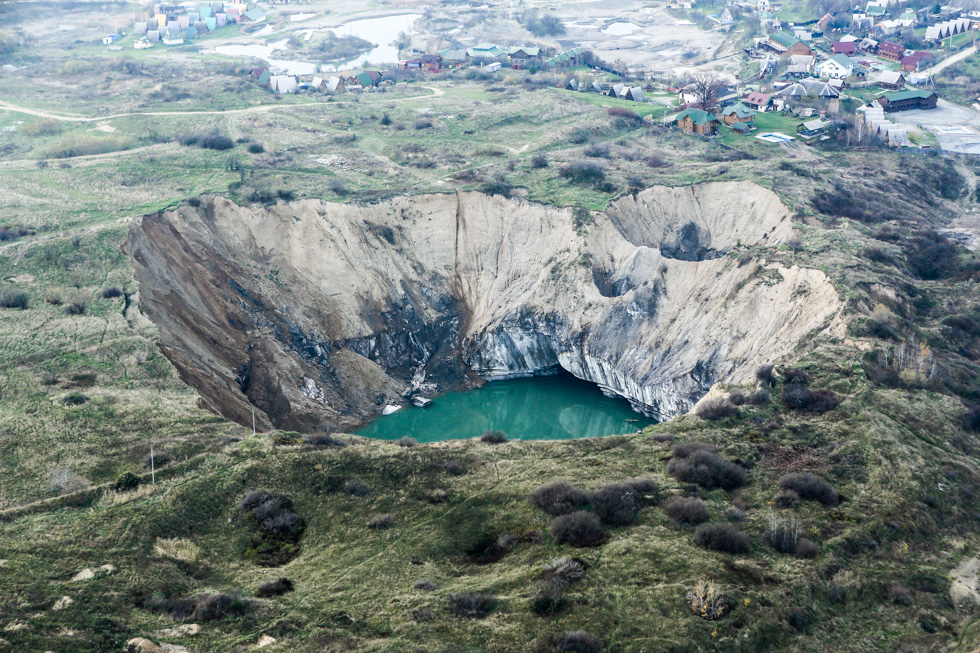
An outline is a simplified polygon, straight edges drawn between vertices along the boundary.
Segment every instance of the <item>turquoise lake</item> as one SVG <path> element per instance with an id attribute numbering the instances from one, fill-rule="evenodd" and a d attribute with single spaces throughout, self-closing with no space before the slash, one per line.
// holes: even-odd
<path id="1" fill-rule="evenodd" d="M 395 439 L 405 436 L 424 442 L 477 437 L 487 430 L 501 430 L 513 439 L 532 440 L 546 440 L 595 437 L 634 432 L 656 422 L 632 410 L 625 399 L 607 397 L 594 385 L 567 374 L 562 375 L 490 382 L 479 388 L 467 391 L 453 392 L 434 397 L 432 405 L 426 408 L 407 406 L 392 414 L 380 417 L 355 432 L 359 435 L 382 439 Z"/>

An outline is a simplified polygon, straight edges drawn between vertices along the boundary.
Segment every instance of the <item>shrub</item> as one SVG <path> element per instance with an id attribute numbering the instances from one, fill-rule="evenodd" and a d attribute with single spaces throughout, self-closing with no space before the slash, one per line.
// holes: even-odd
<path id="1" fill-rule="evenodd" d="M 770 514 L 767 519 L 766 536 L 766 540 L 772 548 L 781 553 L 792 554 L 796 552 L 800 537 L 800 528 L 798 522 L 791 518 L 783 518 Z"/>
<path id="2" fill-rule="evenodd" d="M 706 620 L 716 620 L 728 614 L 730 607 L 718 587 L 711 582 L 700 578 L 686 597 L 689 608 L 694 615 Z"/>
<path id="3" fill-rule="evenodd" d="M 731 506 L 725 510 L 725 516 L 729 521 L 736 522 L 740 522 L 744 521 L 746 514 L 744 509 L 737 506 Z"/>
<path id="4" fill-rule="evenodd" d="M 234 148 L 234 141 L 230 138 L 223 135 L 213 133 L 201 137 L 198 143 L 200 147 L 206 149 L 219 150 L 226 150 Z"/>
<path id="5" fill-rule="evenodd" d="M 598 185 L 606 180 L 606 172 L 604 167 L 598 163 L 586 160 L 579 160 L 570 163 L 562 167 L 558 174 L 562 177 L 568 179 L 574 183 L 585 185 Z"/>
<path id="6" fill-rule="evenodd" d="M 694 541 L 697 545 L 711 550 L 734 554 L 741 553 L 747 553 L 750 549 L 749 539 L 748 535 L 738 530 L 728 523 L 702 524 L 695 529 Z"/>
<path id="7" fill-rule="evenodd" d="M 770 400 L 770 393 L 765 389 L 760 389 L 750 393 L 747 397 L 747 403 L 754 406 L 764 406 L 768 404 Z"/>
<path id="8" fill-rule="evenodd" d="M 0 226 L 0 242 L 12 241 L 34 233 L 30 228 L 23 225 L 6 225 L 4 226 Z"/>
<path id="9" fill-rule="evenodd" d="M 420 119 L 415 121 L 414 126 L 415 130 L 421 130 L 431 128 L 433 125 L 432 121 L 428 119 Z"/>
<path id="10" fill-rule="evenodd" d="M 787 384 L 794 384 L 805 385 L 810 382 L 809 375 L 803 370 L 794 368 L 787 370 L 784 374 L 784 379 Z"/>
<path id="11" fill-rule="evenodd" d="M 349 192 L 345 180 L 339 177 L 331 177 L 328 182 L 328 188 L 335 194 L 342 197 L 347 195 Z"/>
<path id="12" fill-rule="evenodd" d="M 601 644 L 598 638 L 591 633 L 583 630 L 578 630 L 569 632 L 563 635 L 559 643 L 559 650 L 563 653 L 598 653 L 601 649 Z"/>
<path id="13" fill-rule="evenodd" d="M 587 157 L 592 158 L 610 158 L 610 148 L 608 144 L 595 142 L 593 141 L 583 150 L 583 154 Z"/>
<path id="14" fill-rule="evenodd" d="M 249 517 L 258 527 L 259 531 L 245 552 L 246 558 L 251 558 L 260 564 L 271 566 L 284 564 L 299 554 L 299 542 L 305 529 L 305 522 L 293 512 L 293 502 L 288 496 L 263 490 L 249 492 L 239 503 L 240 508 L 248 513 Z"/>
<path id="15" fill-rule="evenodd" d="M 497 430 L 487 430 L 480 437 L 480 441 L 489 444 L 500 444 L 505 443 L 509 440 L 507 436 L 504 432 Z"/>
<path id="16" fill-rule="evenodd" d="M 602 523 L 596 515 L 582 510 L 568 514 L 560 515 L 553 520 L 551 528 L 552 536 L 558 544 L 569 544 L 576 547 L 591 547 L 600 545 L 605 538 L 605 533 L 602 527 Z"/>
<path id="17" fill-rule="evenodd" d="M 73 406 L 82 405 L 88 401 L 88 397 L 82 393 L 74 392 L 65 396 L 61 401 L 66 405 Z"/>
<path id="18" fill-rule="evenodd" d="M 657 483 L 654 479 L 647 477 L 638 477 L 636 478 L 627 479 L 624 483 L 632 488 L 636 494 L 638 500 L 644 500 L 655 505 L 659 498 L 659 487 Z"/>
<path id="19" fill-rule="evenodd" d="M 632 524 L 635 520 L 639 507 L 636 492 L 632 486 L 622 483 L 610 483 L 599 488 L 592 493 L 590 501 L 593 510 L 603 524 L 614 526 L 623 526 Z"/>
<path id="20" fill-rule="evenodd" d="M 278 596 L 294 591 L 294 585 L 292 581 L 285 577 L 281 577 L 277 579 L 271 579 L 261 582 L 258 587 L 256 594 L 259 597 L 269 597 Z"/>
<path id="21" fill-rule="evenodd" d="M 911 591 L 906 587 L 899 584 L 895 584 L 890 587 L 888 591 L 888 599 L 894 603 L 903 604 L 909 604 L 912 598 Z"/>
<path id="22" fill-rule="evenodd" d="M 555 559 L 544 565 L 544 570 L 539 579 L 543 582 L 562 588 L 583 577 L 587 568 L 587 564 L 579 558 L 570 558 L 562 557 Z"/>
<path id="23" fill-rule="evenodd" d="M 980 406 L 975 406 L 970 408 L 964 417 L 963 424 L 965 430 L 976 433 L 980 431 Z"/>
<path id="24" fill-rule="evenodd" d="M 741 406 L 748 403 L 748 392 L 738 389 L 730 392 L 727 399 L 733 406 Z"/>
<path id="25" fill-rule="evenodd" d="M 563 610 L 567 605 L 567 601 L 562 594 L 560 588 L 550 585 L 540 585 L 531 600 L 531 611 L 540 616 L 548 616 L 557 614 Z"/>
<path id="26" fill-rule="evenodd" d="M 404 436 L 396 440 L 395 444 L 400 447 L 405 448 L 412 448 L 418 445 L 418 441 L 414 438 L 408 436 Z"/>
<path id="27" fill-rule="evenodd" d="M 315 434 L 302 437 L 304 444 L 316 447 L 345 447 L 346 443 L 331 436 L 326 434 Z"/>
<path id="28" fill-rule="evenodd" d="M 460 476 L 466 473 L 466 470 L 462 462 L 456 459 L 453 459 L 446 461 L 445 465 L 446 472 L 452 476 Z"/>
<path id="29" fill-rule="evenodd" d="M 413 583 L 412 588 L 421 591 L 434 591 L 438 587 L 436 583 L 428 579 L 423 579 Z"/>
<path id="30" fill-rule="evenodd" d="M 368 524 L 368 528 L 375 530 L 385 530 L 391 527 L 393 519 L 393 515 L 389 513 L 387 514 L 382 514 L 376 515 L 369 520 Z"/>
<path id="31" fill-rule="evenodd" d="M 481 593 L 466 593 L 462 594 L 452 594 L 448 597 L 449 607 L 454 614 L 460 617 L 475 619 L 482 619 L 489 615 L 495 608 L 497 604 L 497 598 L 493 595 Z"/>
<path id="32" fill-rule="evenodd" d="M 813 558 L 819 555 L 820 549 L 818 545 L 809 539 L 801 538 L 797 541 L 795 553 L 798 557 L 805 558 Z"/>
<path id="33" fill-rule="evenodd" d="M 247 149 L 249 153 L 255 154 L 259 154 L 265 152 L 265 149 L 262 143 L 254 142 L 248 145 Z"/>
<path id="34" fill-rule="evenodd" d="M 552 516 L 558 516 L 574 512 L 583 508 L 588 502 L 588 494 L 563 478 L 541 486 L 529 496 L 530 503 L 535 507 Z"/>
<path id="35" fill-rule="evenodd" d="M 787 408 L 798 411 L 820 414 L 833 410 L 839 403 L 837 396 L 830 390 L 812 390 L 801 385 L 793 384 L 783 390 L 782 401 Z"/>
<path id="36" fill-rule="evenodd" d="M 370 488 L 366 485 L 356 480 L 349 480 L 345 485 L 345 491 L 349 494 L 356 497 L 362 497 L 368 495 L 370 492 Z"/>
<path id="37" fill-rule="evenodd" d="M 839 495 L 836 489 L 824 479 L 811 473 L 803 472 L 786 474 L 780 478 L 778 482 L 779 486 L 785 490 L 793 490 L 803 499 L 817 501 L 827 506 L 836 505 L 839 501 Z"/>
<path id="38" fill-rule="evenodd" d="M 50 491 L 59 494 L 68 494 L 85 490 L 91 487 L 91 483 L 86 479 L 73 472 L 69 469 L 64 467 L 56 467 L 51 470 L 48 480 L 48 487 Z"/>
<path id="39" fill-rule="evenodd" d="M 736 416 L 740 413 L 737 408 L 726 401 L 722 399 L 711 399 L 700 403 L 696 410 L 696 414 L 703 419 L 713 421 Z"/>
<path id="40" fill-rule="evenodd" d="M 392 121 L 390 116 L 388 113 L 384 113 L 380 120 L 380 124 L 384 126 L 392 125 Z"/>
<path id="41" fill-rule="evenodd" d="M 431 621 L 432 617 L 432 611 L 426 608 L 413 608 L 410 612 L 411 618 L 417 622 L 424 622 Z"/>
<path id="42" fill-rule="evenodd" d="M 71 315 L 83 315 L 86 310 L 86 303 L 82 301 L 76 301 L 67 305 L 65 309 L 66 314 Z"/>
<path id="43" fill-rule="evenodd" d="M 799 607 L 791 606 L 787 612 L 787 621 L 795 630 L 804 630 L 808 624 L 808 620 L 804 612 Z"/>
<path id="44" fill-rule="evenodd" d="M 708 521 L 709 515 L 707 504 L 702 500 L 698 498 L 688 498 L 675 496 L 665 502 L 662 506 L 664 513 L 679 526 L 693 526 Z"/>
<path id="45" fill-rule="evenodd" d="M 547 157 L 540 153 L 534 155 L 531 160 L 531 164 L 532 168 L 536 169 L 540 169 L 547 168 L 549 164 Z"/>
<path id="46" fill-rule="evenodd" d="M 14 291 L 4 290 L 0 292 L 0 307 L 4 308 L 27 309 L 29 304 L 29 297 L 27 293 L 22 291 Z"/>
<path id="47" fill-rule="evenodd" d="M 102 290 L 102 298 L 108 299 L 115 298 L 123 296 L 123 290 L 117 286 L 110 286 Z"/>
<path id="48" fill-rule="evenodd" d="M 190 618 L 196 621 L 207 622 L 218 620 L 226 616 L 239 615 L 244 613 L 248 607 L 246 602 L 229 594 L 217 594 L 208 596 L 198 597 L 195 601 L 195 607 Z"/>
<path id="49" fill-rule="evenodd" d="M 775 385 L 774 365 L 770 364 L 763 364 L 758 367 L 756 371 L 756 379 L 763 384 L 771 387 Z"/>
<path id="50" fill-rule="evenodd" d="M 130 491 L 137 488 L 140 485 L 141 481 L 140 477 L 131 472 L 125 472 L 117 478 L 113 485 L 113 491 L 120 492 Z"/>
<path id="51" fill-rule="evenodd" d="M 800 498 L 798 493 L 791 489 L 783 489 L 776 494 L 774 498 L 775 503 L 781 507 L 791 509 L 797 507 Z"/>
<path id="52" fill-rule="evenodd" d="M 711 449 L 703 445 L 691 451 L 689 447 L 678 445 L 673 448 L 673 456 L 666 468 L 667 472 L 682 482 L 695 483 L 709 490 L 719 488 L 729 491 L 745 485 L 747 481 L 747 476 L 744 468 L 723 458 Z"/>

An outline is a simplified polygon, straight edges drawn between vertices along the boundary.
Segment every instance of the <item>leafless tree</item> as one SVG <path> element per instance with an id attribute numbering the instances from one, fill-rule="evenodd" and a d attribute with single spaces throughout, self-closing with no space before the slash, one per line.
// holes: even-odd
<path id="1" fill-rule="evenodd" d="M 717 105 L 720 92 L 725 85 L 724 80 L 704 72 L 698 72 L 694 75 L 692 84 L 696 107 L 707 111 L 712 109 Z"/>

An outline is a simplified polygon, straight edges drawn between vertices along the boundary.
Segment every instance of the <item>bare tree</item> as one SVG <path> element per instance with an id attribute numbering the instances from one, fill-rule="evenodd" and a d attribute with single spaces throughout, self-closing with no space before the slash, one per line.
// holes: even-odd
<path id="1" fill-rule="evenodd" d="M 696 107 L 707 111 L 712 109 L 717 105 L 720 92 L 725 85 L 724 80 L 704 72 L 699 71 L 694 75 L 692 84 Z"/>

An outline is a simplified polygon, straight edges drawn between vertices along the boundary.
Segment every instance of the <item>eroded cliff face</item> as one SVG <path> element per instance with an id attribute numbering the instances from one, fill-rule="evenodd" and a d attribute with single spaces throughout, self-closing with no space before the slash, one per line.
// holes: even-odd
<path id="1" fill-rule="evenodd" d="M 386 405 L 402 404 L 413 390 L 439 391 L 490 379 L 546 374 L 562 369 L 631 401 L 636 409 L 662 420 L 685 412 L 717 382 L 749 381 L 757 365 L 793 354 L 805 339 L 824 329 L 838 329 L 839 298 L 822 271 L 772 264 L 759 257 L 742 264 L 728 252 L 738 245 L 773 248 L 792 237 L 790 213 L 772 192 L 750 183 L 715 183 L 681 188 L 656 187 L 618 201 L 583 226 L 569 210 L 475 193 L 407 197 L 372 205 L 344 205 L 310 201 L 242 208 L 223 198 L 206 198 L 201 205 L 145 217 L 133 223 L 126 246 L 140 287 L 141 308 L 159 328 L 162 348 L 187 383 L 224 416 L 251 425 L 253 405 L 259 427 L 349 429 L 380 413 Z"/>

